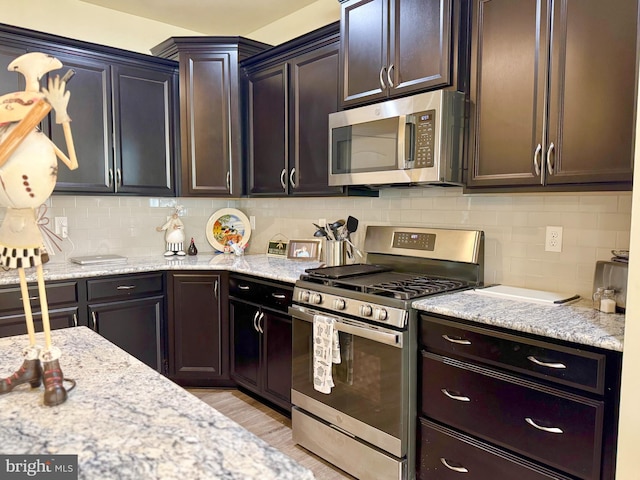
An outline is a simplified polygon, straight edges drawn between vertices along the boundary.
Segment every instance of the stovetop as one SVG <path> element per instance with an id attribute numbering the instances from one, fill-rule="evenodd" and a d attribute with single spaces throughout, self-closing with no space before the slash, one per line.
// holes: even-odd
<path id="1" fill-rule="evenodd" d="M 360 292 L 376 296 L 390 297 L 402 300 L 408 300 L 429 295 L 467 288 L 469 284 L 463 281 L 416 273 L 407 273 L 395 272 L 383 266 L 354 264 L 340 267 L 332 267 L 333 270 L 326 272 L 321 271 L 331 269 L 314 269 L 301 276 L 301 280 L 345 290 L 344 295 L 348 297 L 348 291 Z M 365 273 L 370 271 L 375 273 Z"/>

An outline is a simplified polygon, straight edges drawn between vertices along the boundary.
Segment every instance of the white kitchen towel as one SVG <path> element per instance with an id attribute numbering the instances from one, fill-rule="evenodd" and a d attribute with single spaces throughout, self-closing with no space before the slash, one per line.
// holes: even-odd
<path id="1" fill-rule="evenodd" d="M 322 393 L 329 394 L 334 386 L 332 375 L 332 363 L 341 363 L 340 355 L 339 336 L 338 332 L 334 327 L 336 321 L 334 318 L 321 315 L 314 315 L 313 322 L 313 351 L 314 389 Z"/>

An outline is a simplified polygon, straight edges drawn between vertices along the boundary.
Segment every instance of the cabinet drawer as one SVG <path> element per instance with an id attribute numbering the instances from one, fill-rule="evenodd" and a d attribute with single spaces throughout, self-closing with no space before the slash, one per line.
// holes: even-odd
<path id="1" fill-rule="evenodd" d="M 237 276 L 231 275 L 229 281 L 229 296 L 259 305 L 286 312 L 291 303 L 293 292 L 293 286 L 279 284 L 272 282 L 268 282 L 241 276 Z"/>
<path id="2" fill-rule="evenodd" d="M 420 417 L 419 423 L 418 442 L 418 480 L 483 480 L 513 479 L 524 480 L 569 480 L 569 478 L 543 468 L 500 449 L 448 429 Z"/>
<path id="3" fill-rule="evenodd" d="M 597 401 L 545 387 L 507 375 L 424 352 L 422 356 L 422 387 L 421 408 L 423 415 L 439 421 L 553 467 L 585 479 L 594 480 L 599 479 L 604 408 L 603 402 Z"/>
<path id="4" fill-rule="evenodd" d="M 124 298 L 145 295 L 153 295 L 162 294 L 164 290 L 163 273 L 153 273 L 155 274 L 131 275 L 125 275 L 101 279 L 93 279 L 87 281 L 87 293 L 89 301 Z"/>
<path id="5" fill-rule="evenodd" d="M 421 343 L 427 350 L 477 361 L 546 380 L 600 394 L 604 394 L 606 355 L 562 346 L 478 327 L 422 315 L 420 324 L 421 332 Z"/>
<path id="6" fill-rule="evenodd" d="M 77 282 L 62 282 L 60 283 L 45 283 L 45 287 L 47 296 L 47 303 L 50 308 L 59 305 L 73 304 L 78 302 L 78 286 Z M 21 291 L 19 286 L 4 288 L 0 290 L 0 312 L 19 311 L 23 312 L 23 304 Z M 39 298 L 39 294 L 37 285 L 32 285 L 28 287 L 30 303 L 34 310 L 40 311 Z"/>

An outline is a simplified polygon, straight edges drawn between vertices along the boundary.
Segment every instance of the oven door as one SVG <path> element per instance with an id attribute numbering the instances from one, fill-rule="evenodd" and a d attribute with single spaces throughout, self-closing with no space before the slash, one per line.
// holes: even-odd
<path id="1" fill-rule="evenodd" d="M 334 386 L 328 395 L 314 389 L 313 376 L 313 318 L 315 314 L 332 315 L 293 304 L 289 311 L 293 319 L 292 388 L 292 404 L 320 418 L 338 429 L 378 447 L 398 457 L 405 456 L 406 444 L 401 440 L 407 438 L 409 377 L 407 365 L 406 332 L 397 331 L 355 320 L 333 316 L 336 320 L 334 328 L 338 330 L 341 362 L 333 365 L 332 372 Z"/>

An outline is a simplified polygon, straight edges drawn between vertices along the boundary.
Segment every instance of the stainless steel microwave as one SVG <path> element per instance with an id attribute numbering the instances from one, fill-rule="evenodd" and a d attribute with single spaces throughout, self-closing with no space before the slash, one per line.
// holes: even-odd
<path id="1" fill-rule="evenodd" d="M 462 153 L 464 122 L 464 96 L 460 91 L 438 90 L 329 114 L 329 185 L 369 186 L 425 184 L 458 185 L 462 183 Z"/>

